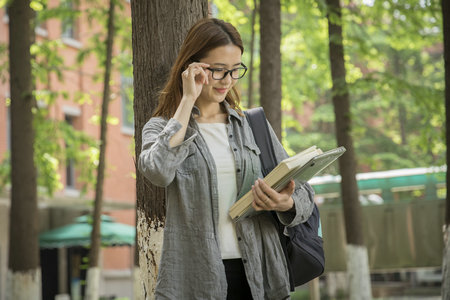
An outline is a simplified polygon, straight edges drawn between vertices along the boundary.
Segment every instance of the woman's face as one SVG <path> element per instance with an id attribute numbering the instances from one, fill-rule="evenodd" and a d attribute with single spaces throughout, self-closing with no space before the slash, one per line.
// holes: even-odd
<path id="1" fill-rule="evenodd" d="M 200 62 L 209 64 L 211 69 L 224 69 L 231 70 L 241 66 L 241 52 L 240 48 L 232 44 L 216 48 L 208 52 L 207 56 L 200 60 L 202 61 Z M 205 69 L 205 70 L 208 75 L 208 84 L 203 85 L 203 87 L 197 102 L 201 102 L 206 103 L 210 102 L 217 103 L 224 101 L 227 94 L 236 83 L 238 79 L 233 79 L 230 73 L 226 75 L 226 77 L 220 80 L 213 79 L 211 70 Z"/>

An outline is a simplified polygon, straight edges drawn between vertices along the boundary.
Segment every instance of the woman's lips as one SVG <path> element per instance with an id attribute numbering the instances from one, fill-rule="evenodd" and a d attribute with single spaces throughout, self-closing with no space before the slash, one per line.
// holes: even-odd
<path id="1" fill-rule="evenodd" d="M 228 89 L 226 88 L 215 88 L 215 89 L 218 93 L 222 94 L 226 93 Z"/>

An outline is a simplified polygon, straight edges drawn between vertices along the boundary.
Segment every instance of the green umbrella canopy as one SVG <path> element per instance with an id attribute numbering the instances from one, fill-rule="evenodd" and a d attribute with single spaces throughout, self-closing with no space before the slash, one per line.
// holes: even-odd
<path id="1" fill-rule="evenodd" d="M 80 246 L 89 246 L 90 242 L 92 227 L 92 217 L 89 215 L 85 215 L 76 218 L 74 223 L 44 232 L 39 235 L 40 248 L 56 248 Z M 102 246 L 111 246 L 134 245 L 135 239 L 135 228 L 136 227 L 115 222 L 111 216 L 101 215 L 101 240 Z"/>

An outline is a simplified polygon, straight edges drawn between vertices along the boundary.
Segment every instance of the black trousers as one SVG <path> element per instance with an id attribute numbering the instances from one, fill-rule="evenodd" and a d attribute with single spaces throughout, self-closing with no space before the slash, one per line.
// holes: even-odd
<path id="1" fill-rule="evenodd" d="M 244 265 L 243 264 L 242 259 L 225 259 L 223 261 L 225 268 L 227 282 L 228 286 L 227 293 L 227 300 L 253 300 L 248 282 L 245 273 Z"/>

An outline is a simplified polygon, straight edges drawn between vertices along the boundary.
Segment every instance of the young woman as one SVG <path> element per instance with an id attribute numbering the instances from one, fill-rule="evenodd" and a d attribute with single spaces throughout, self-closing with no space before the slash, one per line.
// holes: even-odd
<path id="1" fill-rule="evenodd" d="M 267 186 L 261 179 L 259 151 L 245 117 L 239 108 L 239 96 L 234 86 L 247 70 L 242 60 L 243 46 L 239 33 L 232 25 L 217 19 L 202 19 L 191 28 L 181 48 L 166 85 L 162 92 L 154 115 L 143 128 L 142 149 L 138 165 L 141 172 L 154 184 L 166 188 L 166 218 L 163 247 L 156 289 L 156 299 L 289 299 L 290 290 L 288 270 L 276 227 L 270 211 L 276 211 L 281 222 L 287 226 L 293 226 L 306 220 L 311 214 L 313 207 L 313 192 L 309 185 L 290 183 L 279 193 Z M 258 213 L 235 224 L 227 214 L 232 204 L 251 189 L 255 200 L 253 206 Z M 279 162 L 288 156 L 271 129 L 272 139 Z"/>

